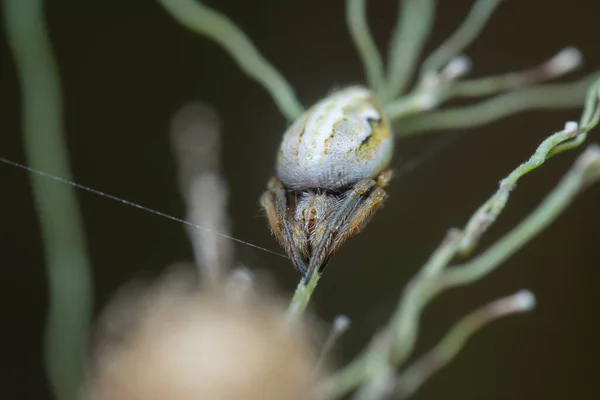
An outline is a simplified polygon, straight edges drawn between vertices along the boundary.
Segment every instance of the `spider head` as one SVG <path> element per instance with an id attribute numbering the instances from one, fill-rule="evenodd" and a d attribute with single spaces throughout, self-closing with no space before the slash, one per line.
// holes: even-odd
<path id="1" fill-rule="evenodd" d="M 311 279 L 312 274 L 323 269 L 331 256 L 343 243 L 362 229 L 386 197 L 383 187 L 388 182 L 390 174 L 387 170 L 375 179 L 365 179 L 342 191 L 314 190 L 293 191 L 286 189 L 279 178 L 272 178 L 269 184 L 269 188 L 262 196 L 261 203 L 267 214 L 271 229 L 292 260 L 296 268 L 307 281 Z"/>

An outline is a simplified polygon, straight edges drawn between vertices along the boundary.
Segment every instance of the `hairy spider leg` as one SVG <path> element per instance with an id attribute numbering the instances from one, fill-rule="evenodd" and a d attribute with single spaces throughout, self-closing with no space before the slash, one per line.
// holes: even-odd
<path id="1" fill-rule="evenodd" d="M 318 237 L 311 238 L 311 242 L 319 244 L 312 251 L 307 273 L 304 277 L 306 284 L 310 281 L 314 272 L 322 269 L 327 263 L 330 257 L 339 247 L 345 241 L 358 233 L 368 222 L 387 196 L 383 187 L 387 186 L 392 176 L 391 170 L 386 170 L 375 179 L 365 179 L 355 184 L 341 203 L 339 208 L 329 221 L 326 228 L 321 232 L 315 232 Z"/>
<path id="2" fill-rule="evenodd" d="M 267 190 L 261 197 L 260 203 L 266 211 L 268 220 L 272 231 L 275 236 L 291 257 L 296 267 L 302 276 L 306 275 L 307 267 L 300 253 L 299 255 L 297 249 L 304 253 L 306 258 L 309 250 L 302 246 L 302 241 L 293 239 L 304 233 L 295 231 L 296 237 L 292 231 L 293 229 L 287 218 L 288 210 L 288 200 L 287 193 L 283 184 L 279 178 L 273 178 L 269 181 Z"/>

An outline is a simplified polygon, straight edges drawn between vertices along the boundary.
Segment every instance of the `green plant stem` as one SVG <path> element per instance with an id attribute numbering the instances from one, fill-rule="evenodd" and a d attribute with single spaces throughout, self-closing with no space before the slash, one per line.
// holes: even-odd
<path id="1" fill-rule="evenodd" d="M 437 345 L 416 361 L 402 373 L 398 376 L 395 392 L 399 399 L 407 398 L 417 391 L 422 384 L 438 371 L 450 363 L 463 348 L 471 337 L 485 326 L 498 319 L 508 315 L 530 311 L 535 303 L 535 299 L 529 291 L 522 291 L 512 295 L 495 301 L 462 318 L 459 322 L 455 324 L 441 341 Z"/>
<path id="2" fill-rule="evenodd" d="M 380 54 L 370 32 L 367 20 L 366 9 L 366 0 L 346 0 L 346 19 L 349 30 L 354 43 L 361 58 L 365 70 L 368 86 L 372 88 L 381 98 L 385 95 L 382 93 L 386 88 L 382 59 Z"/>
<path id="3" fill-rule="evenodd" d="M 431 32 L 434 20 L 436 5 L 436 0 L 401 0 L 401 10 L 392 34 L 391 43 L 389 51 L 388 76 L 389 89 L 385 101 L 391 101 L 405 91 L 417 67 L 420 56 L 426 41 Z"/>
<path id="4" fill-rule="evenodd" d="M 460 237 L 458 230 L 451 230 L 443 241 L 425 265 L 407 286 L 387 329 L 386 333 L 380 335 L 377 339 L 373 340 L 365 352 L 360 355 L 353 361 L 334 374 L 321 389 L 322 399 L 337 399 L 354 389 L 373 374 L 372 370 L 380 369 L 382 363 L 388 364 L 391 358 L 390 353 L 395 345 L 401 351 L 402 347 L 407 346 L 406 355 L 410 352 L 415 343 L 418 332 L 418 325 L 411 322 L 418 318 L 425 303 L 421 302 L 424 283 L 439 272 L 451 259 L 456 250 Z M 386 358 L 381 358 L 382 346 L 386 352 Z M 400 342 L 393 344 L 400 335 Z M 381 338 L 390 336 L 387 341 Z M 404 357 L 398 353 L 396 357 Z M 391 345 L 383 346 L 386 342 Z"/>
<path id="5" fill-rule="evenodd" d="M 439 294 L 450 287 L 471 283 L 487 275 L 558 217 L 570 204 L 575 197 L 589 185 L 600 180 L 600 146 L 590 146 L 579 158 L 574 166 L 560 183 L 535 210 L 530 216 L 488 250 L 472 261 L 458 266 L 443 269 L 443 265 L 448 262 L 452 253 L 457 251 L 461 235 L 451 234 L 438 249 L 425 268 L 429 273 L 420 272 L 420 278 L 416 279 L 407 287 L 396 314 L 391 320 L 388 330 L 395 333 L 396 339 L 391 348 L 393 355 L 389 361 L 395 365 L 401 365 L 412 352 L 418 331 L 417 328 L 422 309 Z M 372 377 L 370 360 L 382 358 L 376 354 L 379 350 L 374 340 L 366 351 L 327 380 L 320 389 L 321 399 L 338 399 Z"/>
<path id="6" fill-rule="evenodd" d="M 307 284 L 302 277 L 296 289 L 288 309 L 287 316 L 288 321 L 298 320 L 303 314 L 306 309 L 319 280 L 321 275 L 319 272 L 314 272 L 310 280 Z"/>
<path id="7" fill-rule="evenodd" d="M 418 319 L 424 307 L 446 284 L 442 285 L 435 278 L 440 275 L 457 252 L 472 248 L 484 232 L 495 220 L 505 206 L 510 192 L 520 177 L 540 166 L 554 147 L 574 136 L 585 133 L 596 126 L 600 117 L 600 110 L 596 93 L 596 103 L 590 102 L 586 104 L 584 115 L 589 115 L 589 109 L 596 110 L 586 126 L 576 130 L 565 130 L 557 133 L 544 140 L 530 159 L 518 167 L 502 181 L 500 188 L 471 218 L 462 232 L 452 231 L 413 280 L 408 285 L 391 323 L 397 345 L 392 357 L 395 364 L 399 365 L 407 359 L 415 345 L 418 334 Z M 507 235 L 511 239 L 502 244 L 503 238 L 472 262 L 478 271 L 484 265 L 494 268 L 515 252 L 507 245 L 523 245 L 546 225 L 539 225 L 534 231 L 529 224 L 527 228 L 517 227 Z M 536 210 L 552 210 L 552 203 L 544 203 Z M 548 225 L 558 214 L 545 215 L 545 220 Z M 590 92 L 597 93 L 596 85 L 592 85 Z M 524 229 L 533 236 L 520 233 L 520 229 Z M 566 192 L 568 196 L 574 197 L 576 193 Z M 478 261 L 484 255 L 488 258 Z M 577 171 L 578 163 L 572 170 Z M 561 211 L 567 206 L 562 204 Z M 560 192 L 565 189 L 556 189 Z"/>
<path id="8" fill-rule="evenodd" d="M 476 245 L 479 239 L 487 229 L 496 219 L 504 208 L 508 200 L 510 192 L 514 189 L 520 178 L 539 167 L 549 158 L 554 154 L 553 150 L 565 142 L 577 137 L 586 135 L 588 131 L 597 125 L 600 119 L 600 106 L 588 104 L 588 106 L 595 107 L 596 111 L 590 120 L 586 124 L 579 128 L 573 128 L 567 127 L 563 130 L 552 135 L 542 142 L 531 157 L 517 168 L 510 173 L 506 178 L 501 181 L 498 191 L 482 206 L 478 210 L 468 222 L 464 231 L 464 236 L 460 246 L 460 252 L 467 255 Z M 595 84 L 590 92 L 594 91 Z"/>
<path id="9" fill-rule="evenodd" d="M 594 127 L 598 122 L 599 114 L 598 106 L 595 105 L 600 102 L 600 76 L 591 87 L 586 97 L 585 109 L 580 120 L 580 126 L 584 127 L 589 126 Z M 550 155 L 554 155 L 564 151 L 572 149 L 579 146 L 586 140 L 589 129 L 571 140 L 561 143 L 551 150 Z"/>
<path id="10" fill-rule="evenodd" d="M 466 98 L 471 97 L 483 97 L 511 90 L 515 90 L 552 80 L 572 71 L 581 65 L 582 56 L 576 48 L 565 48 L 550 59 L 540 65 L 519 71 L 456 82 L 451 89 L 451 97 L 456 98 L 462 97 Z"/>
<path id="11" fill-rule="evenodd" d="M 182 25 L 193 31 L 206 36 L 216 42 L 232 56 L 235 61 L 244 72 L 253 79 L 259 82 L 270 94 L 283 115 L 289 120 L 294 120 L 303 113 L 303 107 L 295 96 L 293 88 L 277 70 L 263 57 L 244 33 L 225 16 L 195 0 L 157 0 L 161 5 Z"/>
<path id="12" fill-rule="evenodd" d="M 401 119 L 396 119 L 394 114 L 389 116 L 396 122 L 394 126 L 397 137 L 402 138 L 429 131 L 470 128 L 487 124 L 508 116 L 516 114 L 524 111 L 537 110 L 563 109 L 571 107 L 579 107 L 584 100 L 586 92 L 590 85 L 599 78 L 600 74 L 596 73 L 572 83 L 552 84 L 545 84 L 499 95 L 488 100 L 468 106 L 419 114 Z"/>
<path id="13" fill-rule="evenodd" d="M 321 371 L 324 363 L 333 348 L 340 337 L 346 332 L 350 325 L 350 319 L 344 315 L 340 315 L 335 318 L 333 322 L 332 327 L 322 348 L 318 357 L 317 362 L 315 368 L 315 375 L 318 375 Z"/>
<path id="14" fill-rule="evenodd" d="M 381 358 L 381 341 L 373 340 L 365 352 L 326 381 L 320 391 L 322 398 L 329 399 L 339 398 L 360 385 L 374 379 L 373 371 L 383 370 L 384 364 L 402 365 L 412 353 L 418 336 L 420 317 L 424 308 L 439 294 L 450 287 L 474 282 L 489 273 L 534 237 L 554 220 L 566 209 L 575 196 L 592 183 L 600 180 L 600 146 L 591 146 L 581 156 L 565 177 L 529 217 L 479 256 L 471 261 L 455 267 L 446 267 L 460 250 L 465 237 L 472 235 L 480 236 L 482 232 L 469 228 L 470 222 L 462 232 L 453 228 L 420 271 L 408 284 L 383 336 L 393 338 L 388 350 L 389 355 L 388 359 Z M 511 187 L 523 175 L 541 165 L 551 151 L 562 143 L 575 135 L 582 135 L 597 125 L 600 117 L 600 79 L 588 89 L 588 95 L 581 121 L 587 124 L 576 129 L 569 127 L 545 140 L 528 162 L 524 163 L 505 179 L 505 187 Z M 496 193 L 483 205 L 484 209 L 498 194 Z M 481 212 L 481 207 L 469 221 L 477 220 L 476 216 Z M 500 212 L 507 200 L 502 198 L 501 205 Z"/>
<path id="15" fill-rule="evenodd" d="M 600 146 L 592 145 L 580 156 L 575 165 L 560 183 L 534 211 L 515 228 L 505 235 L 493 245 L 471 261 L 459 265 L 451 266 L 445 276 L 441 278 L 445 287 L 451 287 L 470 283 L 492 272 L 496 267 L 514 254 L 559 216 L 571 203 L 575 197 L 589 185 L 600 179 Z"/>
<path id="16" fill-rule="evenodd" d="M 403 134 L 417 121 L 426 120 L 428 124 L 431 117 L 447 112 L 432 113 L 420 115 L 437 107 L 450 99 L 461 98 L 484 97 L 504 92 L 517 93 L 521 95 L 530 96 L 524 89 L 559 77 L 577 68 L 581 63 L 582 56 L 577 49 L 567 47 L 550 59 L 540 65 L 520 71 L 466 80 L 458 80 L 462 75 L 450 77 L 445 76 L 443 72 L 420 82 L 418 86 L 410 93 L 387 103 L 385 107 L 386 114 L 396 124 L 397 130 Z M 586 91 L 587 87 L 599 74 L 594 74 L 574 84 L 574 90 Z M 485 103 L 478 103 L 471 106 L 448 111 L 465 112 L 469 118 L 469 107 L 476 108 L 471 114 L 478 114 Z M 494 118 L 494 110 L 491 106 L 486 110 L 490 113 L 486 118 Z M 452 118 L 460 123 L 461 115 Z M 549 85 L 541 87 L 560 88 L 555 85 Z M 494 100 L 503 98 L 499 95 Z M 419 127 L 421 132 L 424 127 Z M 496 112 L 502 113 L 501 109 Z M 494 105 L 499 103 L 490 103 Z"/>
<path id="17" fill-rule="evenodd" d="M 390 328 L 396 344 L 391 356 L 394 365 L 401 365 L 410 355 L 415 346 L 419 332 L 419 324 L 415 323 L 419 318 L 427 302 L 422 299 L 429 297 L 423 294 L 428 293 L 435 289 L 430 284 L 432 278 L 439 275 L 456 254 L 462 235 L 459 231 L 454 229 L 449 231 L 443 241 L 419 272 L 407 285 L 395 312 L 391 319 Z"/>
<path id="18" fill-rule="evenodd" d="M 437 113 L 430 113 L 425 116 L 420 115 L 436 107 L 449 99 L 461 97 L 482 97 L 502 92 L 515 90 L 511 93 L 520 93 L 519 89 L 555 78 L 563 73 L 550 74 L 546 71 L 545 75 L 540 73 L 534 76 L 536 70 L 543 70 L 543 67 L 539 66 L 528 70 L 462 81 L 440 81 L 432 87 L 422 85 L 409 94 L 386 104 L 385 109 L 387 115 L 397 126 L 400 132 L 409 130 L 412 125 L 422 117 L 426 119 Z M 589 84 L 600 75 L 594 74 L 582 80 L 583 83 Z M 470 107 L 476 108 L 485 103 L 478 103 L 472 106 L 447 111 L 468 111 Z M 574 90 L 587 90 L 587 85 L 580 85 L 581 82 L 575 82 Z M 552 84 L 550 88 L 557 86 Z M 412 116 L 416 118 L 406 119 Z"/>
<path id="19" fill-rule="evenodd" d="M 477 0 L 465 20 L 457 30 L 438 48 L 430 55 L 425 60 L 422 64 L 420 76 L 422 77 L 429 73 L 434 73 L 444 66 L 461 52 L 477 37 L 486 25 L 496 7 L 505 0 Z"/>
<path id="20" fill-rule="evenodd" d="M 596 126 L 600 117 L 600 108 L 598 99 L 597 84 L 590 86 L 589 92 L 595 94 L 595 101 L 587 101 L 583 114 L 588 119 L 587 124 L 579 129 L 566 129 L 551 136 L 542 142 L 534 154 L 529 160 L 518 167 L 502 181 L 499 191 L 492 195 L 486 203 L 476 211 L 462 232 L 452 231 L 413 280 L 408 285 L 391 323 L 397 345 L 392 357 L 394 364 L 399 365 L 405 361 L 412 351 L 418 336 L 418 319 L 424 307 L 444 287 L 435 278 L 442 273 L 450 261 L 457 253 L 467 248 L 471 249 L 488 227 L 492 224 L 503 209 L 508 199 L 509 193 L 516 184 L 519 178 L 543 164 L 553 148 L 575 136 L 583 134 Z M 482 261 L 473 260 L 478 269 L 482 265 L 498 265 L 512 254 L 506 246 L 501 244 L 500 240 L 488 250 L 491 254 L 489 259 Z M 521 236 L 513 237 L 512 245 L 519 243 L 523 245 L 534 236 Z M 556 218 L 557 214 L 546 215 L 548 224 Z M 537 210 L 552 209 L 544 203 Z M 515 228 L 508 236 L 518 232 L 520 228 Z M 542 229 L 546 225 L 539 225 L 536 232 Z M 576 193 L 567 193 L 568 196 L 574 197 Z M 590 109 L 596 112 L 590 115 Z M 578 164 L 572 170 L 577 170 Z M 492 257 L 505 257 L 501 259 Z"/>
<path id="21" fill-rule="evenodd" d="M 59 400 L 69 400 L 77 398 L 83 379 L 84 352 L 89 323 L 92 293 L 91 278 L 91 267 L 84 238 L 84 230 L 73 188 L 67 185 L 58 185 L 45 178 L 32 173 L 31 181 L 36 207 L 39 216 L 49 284 L 49 306 L 45 337 L 45 356 L 46 370 L 55 398 Z M 63 108 L 58 68 L 52 52 L 45 21 L 42 0 L 4 0 L 4 16 L 8 39 L 21 81 L 23 137 L 27 161 L 32 168 L 70 179 L 71 175 L 68 161 L 67 148 L 63 135 Z"/>

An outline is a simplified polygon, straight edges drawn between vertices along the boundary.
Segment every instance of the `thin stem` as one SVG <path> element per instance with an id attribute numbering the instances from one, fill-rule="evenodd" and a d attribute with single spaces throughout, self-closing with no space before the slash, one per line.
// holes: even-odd
<path id="1" fill-rule="evenodd" d="M 480 33 L 486 25 L 493 12 L 496 8 L 503 0 L 477 0 L 466 18 L 458 29 L 438 48 L 430 55 L 425 60 L 422 64 L 420 75 L 423 77 L 430 73 L 435 73 L 465 49 Z"/>
<path id="2" fill-rule="evenodd" d="M 582 154 L 572 169 L 563 179 L 560 183 L 533 212 L 515 228 L 504 236 L 493 245 L 473 260 L 462 264 L 450 267 L 443 281 L 446 287 L 463 285 L 473 282 L 490 273 L 500 264 L 513 255 L 538 234 L 553 221 L 569 206 L 577 194 L 584 190 L 590 183 L 600 180 L 600 146 L 592 145 Z"/>
<path id="3" fill-rule="evenodd" d="M 361 58 L 366 74 L 368 86 L 378 94 L 380 98 L 384 96 L 382 92 L 385 88 L 385 81 L 382 58 L 372 37 L 368 25 L 366 11 L 366 0 L 347 0 L 346 5 L 346 19 L 349 30 L 354 43 Z"/>
<path id="4" fill-rule="evenodd" d="M 332 327 L 319 355 L 315 369 L 317 376 L 321 371 L 322 367 L 333 348 L 341 336 L 347 331 L 350 326 L 351 322 L 347 316 L 343 315 L 337 315 L 334 319 Z"/>
<path id="5" fill-rule="evenodd" d="M 429 298 L 435 294 L 435 288 L 429 284 L 433 278 L 439 275 L 456 254 L 462 235 L 458 230 L 450 230 L 446 237 L 417 275 L 407 285 L 390 322 L 390 329 L 393 333 L 395 344 L 391 359 L 395 365 L 401 365 L 411 354 L 414 349 L 418 337 L 419 327 L 418 321 L 423 309 L 427 303 Z"/>
<path id="6" fill-rule="evenodd" d="M 517 90 L 557 78 L 581 66 L 582 56 L 576 48 L 566 48 L 547 61 L 538 66 L 520 71 L 474 79 L 460 81 L 459 78 L 468 72 L 470 67 L 468 59 L 463 56 L 456 57 L 437 75 L 431 75 L 428 79 L 421 81 L 420 85 L 410 94 L 390 102 L 386 106 L 386 114 L 400 127 L 414 123 L 415 119 L 405 120 L 410 116 L 415 116 L 417 120 L 424 113 L 437 107 L 448 99 L 464 97 L 482 97 L 503 92 Z M 429 122 L 429 117 L 436 114 L 431 113 L 425 117 Z M 456 111 L 468 110 L 467 107 Z M 477 107 L 484 103 L 479 103 L 473 107 Z M 587 84 L 591 83 L 584 79 Z"/>
<path id="7" fill-rule="evenodd" d="M 575 82 L 560 84 L 546 84 L 503 94 L 473 105 L 419 114 L 399 120 L 395 125 L 397 137 L 405 137 L 429 131 L 470 128 L 487 124 L 505 117 L 525 111 L 540 109 L 562 109 L 580 106 L 584 100 L 587 89 L 600 75 L 596 73 Z M 394 115 L 390 115 L 390 119 L 394 119 Z"/>
<path id="8" fill-rule="evenodd" d="M 217 113 L 206 104 L 195 102 L 186 104 L 176 113 L 171 122 L 170 133 L 174 155 L 178 162 L 180 190 L 187 209 L 187 219 L 195 225 L 203 226 L 229 236 L 230 230 L 230 222 L 227 214 L 228 192 L 228 185 L 220 170 L 221 126 Z M 233 266 L 234 254 L 233 242 L 212 232 L 189 227 L 188 234 L 194 254 L 197 268 L 203 283 L 214 286 L 222 284 Z"/>
<path id="9" fill-rule="evenodd" d="M 486 275 L 523 246 L 564 211 L 576 195 L 591 183 L 600 180 L 600 146 L 591 146 L 580 157 L 563 180 L 526 220 L 474 260 L 457 267 L 447 267 L 452 258 L 458 253 L 466 237 L 470 235 L 479 235 L 483 232 L 469 228 L 475 217 L 499 195 L 495 194 L 473 216 L 464 231 L 451 230 L 447 236 L 420 271 L 408 284 L 384 335 L 393 338 L 393 344 L 389 349 L 388 362 L 396 366 L 401 365 L 411 354 L 415 346 L 419 328 L 419 320 L 424 308 L 436 296 L 449 287 L 470 283 Z M 381 369 L 381 346 L 374 339 L 365 352 L 324 383 L 320 392 L 325 399 L 339 398 L 360 385 L 373 379 L 372 368 Z M 565 130 L 551 136 L 542 143 L 530 160 L 519 167 L 505 181 L 505 187 L 512 187 L 520 176 L 534 169 L 543 162 L 552 149 L 575 135 L 580 135 L 596 126 L 600 114 L 598 85 L 594 84 L 590 88 L 582 119 L 588 124 L 578 129 L 571 126 L 575 123 L 567 124 Z M 507 199 L 502 199 L 500 212 Z"/>
<path id="10" fill-rule="evenodd" d="M 585 126 L 596 125 L 598 122 L 598 110 L 593 106 L 600 102 L 600 78 L 593 85 L 589 91 L 586 100 L 585 110 L 580 120 L 580 125 Z M 552 150 L 551 155 L 554 155 L 563 151 L 577 147 L 587 139 L 587 130 L 580 135 L 569 141 L 562 143 L 554 148 Z"/>
<path id="11" fill-rule="evenodd" d="M 369 349 L 354 360 L 336 372 L 324 382 L 319 389 L 318 387 L 319 399 L 327 400 L 338 399 L 349 393 L 360 385 L 367 377 L 369 370 L 369 358 L 372 357 L 372 345 Z"/>
<path id="12" fill-rule="evenodd" d="M 45 358 L 46 370 L 56 399 L 68 400 L 77 398 L 83 379 L 83 366 L 92 297 L 91 267 L 84 238 L 84 228 L 79 212 L 79 207 L 72 186 L 59 185 L 36 174 L 31 174 L 31 180 L 35 203 L 39 218 L 46 259 L 46 265 L 49 287 L 49 307 L 45 338 Z M 23 134 L 24 144 L 28 164 L 33 168 L 70 179 L 71 175 L 68 159 L 67 148 L 63 135 L 64 127 L 60 77 L 49 39 L 45 20 L 42 0 L 4 0 L 4 15 L 8 38 L 21 82 Z"/>
<path id="13" fill-rule="evenodd" d="M 441 369 L 449 364 L 463 348 L 471 337 L 485 326 L 498 319 L 513 314 L 526 312 L 532 310 L 535 305 L 535 298 L 531 292 L 524 290 L 510 296 L 495 301 L 462 318 L 459 322 L 455 324 L 441 341 L 433 348 L 398 376 L 395 394 L 401 399 L 407 398 L 416 392 L 424 382 Z"/>
<path id="14" fill-rule="evenodd" d="M 580 66 L 582 62 L 582 55 L 577 49 L 570 47 L 564 49 L 548 60 L 540 65 L 523 70 L 514 72 L 457 82 L 451 89 L 451 97 L 482 97 L 510 90 L 514 90 L 548 81 L 564 75 Z"/>
<path id="15" fill-rule="evenodd" d="M 421 310 L 439 294 L 450 287 L 471 283 L 490 273 L 501 263 L 512 255 L 559 216 L 579 193 L 589 185 L 600 180 L 600 147 L 592 145 L 580 156 L 575 164 L 561 182 L 527 219 L 475 260 L 458 266 L 441 269 L 440 265 L 448 264 L 450 254 L 457 252 L 460 235 L 451 235 L 444 241 L 425 268 L 430 274 L 422 272 L 407 288 L 404 296 L 388 328 L 391 332 L 395 332 L 396 339 L 391 349 L 395 355 L 389 359 L 392 364 L 399 365 L 410 355 L 414 346 Z M 345 367 L 327 380 L 320 389 L 321 399 L 335 399 L 343 396 L 371 378 L 370 361 L 380 359 L 377 341 L 373 341 L 367 350 Z M 402 337 L 397 336 L 402 332 Z"/>
<path id="16" fill-rule="evenodd" d="M 389 51 L 388 78 L 389 87 L 386 101 L 392 100 L 405 91 L 418 65 L 418 61 L 426 41 L 431 32 L 434 20 L 436 5 L 436 0 L 402 0 L 401 5 L 401 10 L 392 34 L 391 43 Z"/>
<path id="17" fill-rule="evenodd" d="M 416 277 L 409 283 L 390 325 L 395 328 L 395 335 L 397 342 L 396 350 L 393 355 L 393 361 L 398 365 L 405 361 L 414 347 L 418 333 L 418 318 L 427 302 L 440 291 L 440 286 L 435 279 L 444 269 L 457 252 L 472 249 L 486 229 L 492 224 L 503 209 L 507 201 L 509 193 L 516 184 L 519 178 L 543 164 L 553 148 L 575 136 L 583 134 L 596 126 L 600 117 L 600 108 L 598 103 L 588 102 L 583 115 L 589 115 L 588 108 L 597 110 L 586 126 L 577 129 L 570 126 L 544 140 L 529 160 L 518 167 L 502 181 L 500 188 L 474 215 L 467 224 L 463 232 L 452 231 Z M 480 265 L 498 265 L 511 254 L 508 249 L 503 247 L 494 251 L 491 255 L 500 256 L 505 255 L 504 259 L 493 262 L 482 261 Z M 518 238 L 517 242 L 523 245 L 532 237 L 524 236 Z M 589 91 L 597 94 L 597 89 L 594 84 Z M 543 204 L 539 209 L 544 209 Z M 540 229 L 546 225 L 540 225 Z M 576 164 L 575 169 L 580 165 Z M 556 217 L 556 213 L 551 220 Z"/>
<path id="18" fill-rule="evenodd" d="M 448 263 L 453 255 L 460 239 L 455 230 L 451 230 L 441 244 L 418 274 L 407 286 L 395 312 L 389 324 L 388 331 L 373 340 L 366 351 L 331 377 L 321 389 L 322 397 L 326 399 L 336 399 L 343 396 L 358 386 L 371 375 L 372 365 L 380 365 L 382 347 L 386 348 L 385 360 L 386 365 L 390 358 L 390 351 L 392 347 L 382 345 L 393 341 L 398 341 L 398 337 L 402 336 L 401 340 L 402 344 L 392 346 L 399 348 L 396 356 L 398 360 L 411 353 L 418 333 L 418 325 L 410 322 L 420 314 L 422 306 L 419 302 L 422 298 L 415 289 L 423 286 L 423 282 L 432 276 L 438 274 L 440 269 Z M 400 351 L 401 346 L 409 347 Z"/>
<path id="19" fill-rule="evenodd" d="M 591 120 L 584 126 L 579 129 L 576 122 L 567 123 L 565 129 L 550 136 L 540 144 L 533 155 L 501 181 L 499 189 L 485 204 L 481 206 L 468 222 L 464 231 L 464 236 L 460 246 L 460 252 L 464 255 L 468 254 L 476 245 L 479 239 L 496 219 L 503 210 L 508 200 L 510 192 L 513 190 L 520 178 L 539 167 L 549 158 L 554 154 L 554 149 L 571 139 L 586 135 L 588 131 L 597 125 L 600 119 L 600 105 L 594 105 L 596 112 Z"/>
<path id="20" fill-rule="evenodd" d="M 444 85 L 444 87 L 440 87 L 436 92 L 420 90 L 415 91 L 394 101 L 385 104 L 385 111 L 388 116 L 396 128 L 395 132 L 402 127 L 406 130 L 405 121 L 419 121 L 419 117 L 426 112 L 436 108 L 446 95 L 448 85 Z M 402 136 L 406 135 L 404 132 Z"/>
<path id="21" fill-rule="evenodd" d="M 305 284 L 304 278 L 301 279 L 296 289 L 287 312 L 287 317 L 289 321 L 296 320 L 302 316 L 307 307 L 311 297 L 316 287 L 321 275 L 317 270 L 312 276 L 309 282 Z"/>
<path id="22" fill-rule="evenodd" d="M 252 78 L 259 82 L 270 94 L 283 115 L 290 120 L 294 120 L 303 113 L 303 107 L 297 99 L 291 86 L 279 72 L 263 57 L 245 34 L 230 20 L 225 16 L 195 0 L 158 0 L 173 17 L 181 24 L 191 30 L 208 37 L 216 42 L 228 52 L 243 71 Z"/>

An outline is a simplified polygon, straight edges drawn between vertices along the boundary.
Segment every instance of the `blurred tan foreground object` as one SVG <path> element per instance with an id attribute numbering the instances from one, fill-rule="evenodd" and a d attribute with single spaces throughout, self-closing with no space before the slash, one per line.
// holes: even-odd
<path id="1" fill-rule="evenodd" d="M 94 356 L 86 398 L 91 400 L 214 399 L 274 399 L 312 399 L 313 379 L 316 357 L 307 329 L 282 325 L 285 309 L 274 299 L 260 301 L 255 297 L 243 299 L 223 294 L 224 290 L 217 293 L 200 292 L 196 289 L 182 289 L 181 285 L 163 285 L 156 289 L 152 289 L 125 301 L 117 300 L 102 321 L 102 335 Z"/>

